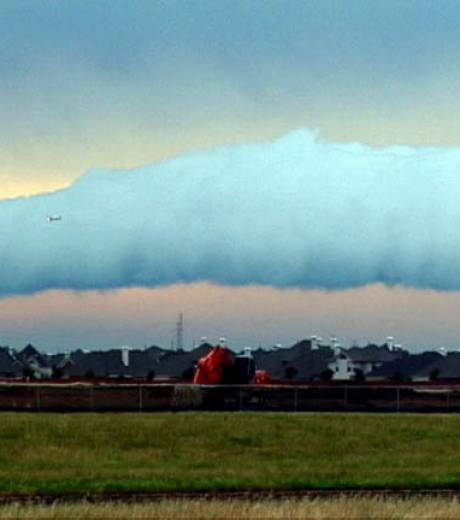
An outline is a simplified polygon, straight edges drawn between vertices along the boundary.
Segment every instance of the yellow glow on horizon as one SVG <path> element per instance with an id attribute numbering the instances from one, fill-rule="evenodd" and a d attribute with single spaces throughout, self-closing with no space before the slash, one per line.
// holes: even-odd
<path id="1" fill-rule="evenodd" d="M 47 192 L 55 191 L 66 187 L 70 184 L 68 182 L 50 181 L 49 182 L 25 181 L 21 182 L 16 180 L 14 183 L 9 184 L 1 182 L 0 187 L 0 200 L 12 199 L 14 198 L 31 196 Z"/>

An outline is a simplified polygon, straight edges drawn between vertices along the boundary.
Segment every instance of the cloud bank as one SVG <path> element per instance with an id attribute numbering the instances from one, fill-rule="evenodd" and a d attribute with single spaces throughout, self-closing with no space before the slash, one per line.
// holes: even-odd
<path id="1" fill-rule="evenodd" d="M 228 285 L 258 284 L 282 287 L 341 289 L 377 283 L 443 290 L 460 290 L 460 149 L 395 147 L 375 149 L 359 144 L 336 144 L 323 141 L 312 131 L 300 130 L 273 142 L 222 147 L 215 150 L 191 153 L 163 162 L 128 170 L 91 170 L 67 189 L 32 197 L 0 201 L 0 295 L 22 294 L 57 288 L 80 290 L 105 289 L 133 286 L 160 286 L 182 282 L 208 281 Z M 60 215 L 62 220 L 48 223 L 48 215 Z"/>

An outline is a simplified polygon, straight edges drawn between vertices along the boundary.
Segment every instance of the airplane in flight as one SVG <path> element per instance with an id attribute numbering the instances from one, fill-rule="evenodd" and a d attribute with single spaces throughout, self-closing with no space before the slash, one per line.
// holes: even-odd
<path id="1" fill-rule="evenodd" d="M 62 220 L 62 216 L 58 215 L 51 215 L 47 216 L 47 221 L 50 223 L 60 221 Z"/>

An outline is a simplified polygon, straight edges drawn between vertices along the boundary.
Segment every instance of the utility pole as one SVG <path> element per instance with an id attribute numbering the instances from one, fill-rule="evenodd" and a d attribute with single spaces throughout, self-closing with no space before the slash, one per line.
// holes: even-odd
<path id="1" fill-rule="evenodd" d="M 184 330 L 183 321 L 183 314 L 184 313 L 180 312 L 178 320 L 176 324 L 176 350 L 183 350 L 183 328 Z"/>

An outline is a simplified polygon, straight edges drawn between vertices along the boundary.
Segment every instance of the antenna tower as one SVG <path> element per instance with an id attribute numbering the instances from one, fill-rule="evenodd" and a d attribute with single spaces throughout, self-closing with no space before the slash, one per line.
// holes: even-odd
<path id="1" fill-rule="evenodd" d="M 179 316 L 178 320 L 176 324 L 176 349 L 179 350 L 183 350 L 183 328 L 184 330 L 183 321 L 183 315 L 182 311 L 179 315 Z"/>

